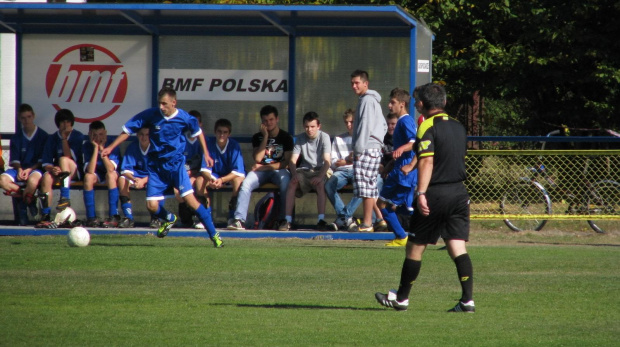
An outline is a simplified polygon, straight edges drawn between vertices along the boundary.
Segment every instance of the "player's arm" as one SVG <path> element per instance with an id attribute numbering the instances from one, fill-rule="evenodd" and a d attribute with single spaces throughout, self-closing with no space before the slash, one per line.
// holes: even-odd
<path id="1" fill-rule="evenodd" d="M 197 137 L 199 140 L 203 153 L 204 157 L 207 167 L 213 167 L 214 163 L 213 159 L 210 156 L 206 142 L 205 138 L 203 133 L 200 133 Z"/>
<path id="2" fill-rule="evenodd" d="M 404 144 L 392 152 L 393 158 L 396 159 L 398 158 L 405 152 L 413 150 L 413 149 L 415 142 L 416 141 L 411 141 L 405 144 Z"/>
<path id="3" fill-rule="evenodd" d="M 105 157 L 109 156 L 112 151 L 120 144 L 128 139 L 130 135 L 124 132 L 122 132 L 112 143 L 101 151 L 101 157 Z"/>
<path id="4" fill-rule="evenodd" d="M 263 137 L 259 144 L 253 148 L 253 157 L 256 164 L 260 164 L 263 160 L 265 156 L 265 152 L 267 145 L 268 139 L 268 135 L 266 132 L 266 128 L 261 123 L 261 133 L 263 133 Z M 264 133 L 263 131 L 264 128 Z"/>

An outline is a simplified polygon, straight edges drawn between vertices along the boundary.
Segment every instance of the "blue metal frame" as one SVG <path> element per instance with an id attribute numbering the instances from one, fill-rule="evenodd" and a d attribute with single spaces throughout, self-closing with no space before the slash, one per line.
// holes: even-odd
<path id="1" fill-rule="evenodd" d="M 21 40 L 23 34 L 85 34 L 152 35 L 152 90 L 158 91 L 159 37 L 163 35 L 194 35 L 289 36 L 289 93 L 288 132 L 295 133 L 295 86 L 296 38 L 304 36 L 359 37 L 410 37 L 411 50 L 410 61 L 410 91 L 416 86 L 416 49 L 418 21 L 398 5 L 380 6 L 286 5 L 229 5 L 197 4 L 126 4 L 2 3 L 0 7 L 0 33 L 15 33 L 17 37 L 17 105 L 21 102 L 22 55 Z M 157 98 L 153 91 L 152 104 L 157 106 Z"/>

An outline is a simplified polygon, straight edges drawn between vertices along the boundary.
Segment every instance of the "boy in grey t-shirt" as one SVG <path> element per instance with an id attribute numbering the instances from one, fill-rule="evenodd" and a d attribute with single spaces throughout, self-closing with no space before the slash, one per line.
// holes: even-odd
<path id="1" fill-rule="evenodd" d="M 295 197 L 301 197 L 306 193 L 313 189 L 317 192 L 317 200 L 318 220 L 317 229 L 322 230 L 328 230 L 328 225 L 324 220 L 326 196 L 324 188 L 325 182 L 331 175 L 331 143 L 329 135 L 320 130 L 320 122 L 318 114 L 314 112 L 308 112 L 303 116 L 303 121 L 305 132 L 297 135 L 297 139 L 289 165 L 291 176 L 287 192 L 287 202 L 285 220 L 280 223 L 279 230 L 283 231 L 290 230 Z M 302 158 L 298 166 L 296 165 L 300 154 Z"/>

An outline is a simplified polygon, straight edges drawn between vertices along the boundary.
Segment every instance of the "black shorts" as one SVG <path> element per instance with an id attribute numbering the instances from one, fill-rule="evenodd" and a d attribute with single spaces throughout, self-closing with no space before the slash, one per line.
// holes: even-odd
<path id="1" fill-rule="evenodd" d="M 435 244 L 441 236 L 444 240 L 453 239 L 468 241 L 469 235 L 470 218 L 469 195 L 463 183 L 459 183 L 445 184 L 431 186 L 427 189 L 426 196 L 430 212 L 429 216 L 423 216 L 416 207 L 411 218 L 410 223 L 409 241 L 418 244 Z"/>

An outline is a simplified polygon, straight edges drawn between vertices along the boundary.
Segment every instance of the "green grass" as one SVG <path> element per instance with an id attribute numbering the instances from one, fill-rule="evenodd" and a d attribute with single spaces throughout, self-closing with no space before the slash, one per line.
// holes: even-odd
<path id="1" fill-rule="evenodd" d="M 408 312 L 398 312 L 380 307 L 374 300 L 374 292 L 397 288 L 404 249 L 387 249 L 379 241 L 344 241 L 281 239 L 227 239 L 225 249 L 214 249 L 206 239 L 168 237 L 162 240 L 149 236 L 94 236 L 90 246 L 83 248 L 69 248 L 64 237 L 0 237 L 0 346 L 216 345 L 221 346 L 331 345 L 386 346 L 615 346 L 619 337 L 620 241 L 617 234 L 606 235 L 559 233 L 513 233 L 482 231 L 473 233 L 469 251 L 474 263 L 476 314 L 451 314 L 444 312 L 454 305 L 461 294 L 454 266 L 445 251 L 430 246 L 425 255 L 421 274 L 413 289 Z"/>

